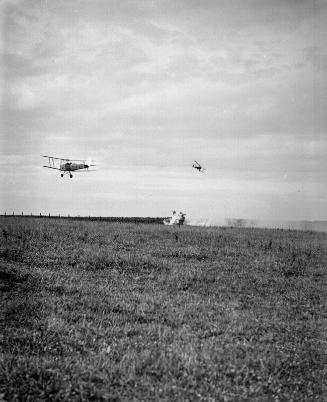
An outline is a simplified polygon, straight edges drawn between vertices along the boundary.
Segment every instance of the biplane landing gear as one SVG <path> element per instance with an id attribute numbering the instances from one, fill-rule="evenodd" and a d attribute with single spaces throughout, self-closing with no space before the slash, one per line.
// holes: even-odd
<path id="1" fill-rule="evenodd" d="M 62 173 L 61 176 L 62 177 L 65 175 Z"/>
<path id="2" fill-rule="evenodd" d="M 73 178 L 73 176 L 74 175 L 70 174 L 70 178 Z"/>

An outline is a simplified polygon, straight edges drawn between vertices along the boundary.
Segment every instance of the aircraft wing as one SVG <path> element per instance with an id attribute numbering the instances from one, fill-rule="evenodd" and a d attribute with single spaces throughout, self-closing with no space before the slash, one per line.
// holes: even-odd
<path id="1" fill-rule="evenodd" d="M 72 173 L 75 173 L 73 174 L 78 173 L 93 172 L 98 171 L 96 170 L 90 170 L 86 168 L 82 168 L 84 169 L 80 169 L 72 171 Z"/>
<path id="2" fill-rule="evenodd" d="M 74 159 L 61 157 L 60 159 L 60 157 L 56 157 L 47 155 L 41 155 L 42 157 L 58 160 L 65 161 L 76 162 L 80 162 L 85 163 L 87 159 L 79 160 L 81 159 Z M 93 160 L 92 162 L 94 162 Z"/>
<path id="3" fill-rule="evenodd" d="M 70 161 L 70 159 L 68 158 L 62 158 L 50 156 L 44 155 L 41 156 L 43 157 L 52 159 L 61 160 Z"/>
<path id="4" fill-rule="evenodd" d="M 61 169 L 50 166 L 43 166 L 43 167 L 57 170 L 59 170 Z"/>

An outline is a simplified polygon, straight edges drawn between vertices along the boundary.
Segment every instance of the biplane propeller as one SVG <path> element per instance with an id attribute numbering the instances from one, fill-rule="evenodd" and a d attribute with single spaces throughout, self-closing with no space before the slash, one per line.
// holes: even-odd
<path id="1" fill-rule="evenodd" d="M 51 156 L 43 155 L 41 156 L 48 159 L 48 165 L 43 165 L 43 167 L 58 170 L 61 172 L 61 178 L 66 174 L 71 178 L 73 177 L 72 172 L 89 172 L 94 170 L 89 170 L 89 167 L 97 166 L 93 164 L 96 161 L 88 159 L 81 160 L 64 158 L 55 157 Z"/>
<path id="2" fill-rule="evenodd" d="M 202 173 L 206 173 L 206 169 L 201 166 L 197 161 L 194 161 L 192 165 L 192 167 Z"/>

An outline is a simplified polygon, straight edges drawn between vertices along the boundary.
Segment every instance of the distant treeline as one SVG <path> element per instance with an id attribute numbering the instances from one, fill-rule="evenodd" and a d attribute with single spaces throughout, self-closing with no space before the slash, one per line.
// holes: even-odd
<path id="1" fill-rule="evenodd" d="M 60 219 L 80 220 L 87 221 L 98 221 L 111 222 L 134 223 L 144 223 L 159 224 L 163 224 L 164 217 L 114 217 L 92 216 L 74 216 L 66 215 L 68 216 L 59 215 L 41 214 L 37 215 L 29 214 L 30 215 L 24 214 L 16 214 L 8 214 L 0 215 L 1 217 L 32 218 Z"/>

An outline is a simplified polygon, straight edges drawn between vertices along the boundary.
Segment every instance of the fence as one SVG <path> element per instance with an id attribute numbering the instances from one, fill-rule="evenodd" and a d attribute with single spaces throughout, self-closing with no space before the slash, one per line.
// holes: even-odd
<path id="1" fill-rule="evenodd" d="M 18 213 L 13 212 L 9 215 L 6 211 L 1 217 L 30 218 L 36 218 L 41 219 L 39 218 L 56 219 L 64 219 L 88 221 L 96 221 L 113 222 L 136 223 L 153 223 L 162 224 L 164 217 L 118 217 L 96 216 L 74 216 L 57 214 L 51 215 L 50 213 L 46 214 L 38 213 L 40 214 L 32 214 L 34 213 L 27 214 L 22 212 L 17 214 Z"/>

